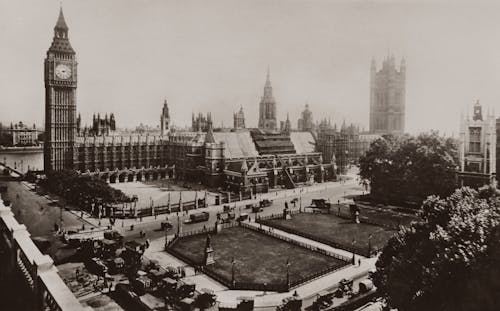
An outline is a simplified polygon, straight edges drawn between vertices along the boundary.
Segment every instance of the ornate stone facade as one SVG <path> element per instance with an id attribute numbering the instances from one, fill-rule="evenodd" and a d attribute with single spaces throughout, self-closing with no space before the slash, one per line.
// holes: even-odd
<path id="1" fill-rule="evenodd" d="M 270 73 L 268 68 L 266 82 L 264 88 L 264 93 L 261 99 L 259 106 L 259 115 L 258 128 L 264 130 L 277 131 L 276 103 L 272 93 L 272 88 L 270 78 Z"/>
<path id="2" fill-rule="evenodd" d="M 233 117 L 234 129 L 244 129 L 245 127 L 245 118 L 244 114 L 243 107 L 240 107 L 240 109 L 238 112 L 234 113 Z"/>
<path id="3" fill-rule="evenodd" d="M 44 168 L 48 171 L 52 170 L 73 169 L 73 164 L 74 150 L 76 134 L 76 98 L 77 76 L 77 64 L 75 52 L 71 46 L 68 36 L 68 28 L 61 8 L 54 32 L 53 40 L 44 62 L 45 92 L 45 130 L 44 153 Z"/>
<path id="4" fill-rule="evenodd" d="M 460 170 L 458 175 L 460 184 L 477 187 L 494 182 L 496 175 L 496 144 L 497 140 L 496 131 L 496 121 L 494 115 L 490 112 L 487 113 L 486 118 L 483 118 L 482 107 L 478 100 L 474 106 L 472 120 L 467 112 L 467 117 L 462 117 L 460 125 L 459 152 Z"/>
<path id="5" fill-rule="evenodd" d="M 389 56 L 383 61 L 381 70 L 377 71 L 375 60 L 373 59 L 371 65 L 370 92 L 370 132 L 377 134 L 394 134 L 399 135 L 404 133 L 405 127 L 405 88 L 406 70 L 405 59 L 401 60 L 399 71 L 396 69 L 394 56 Z"/>

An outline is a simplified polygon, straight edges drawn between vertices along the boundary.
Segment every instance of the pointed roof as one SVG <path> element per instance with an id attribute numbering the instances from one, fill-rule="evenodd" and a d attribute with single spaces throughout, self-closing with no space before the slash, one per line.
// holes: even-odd
<path id="1" fill-rule="evenodd" d="M 265 87 L 271 87 L 270 74 L 270 68 L 268 65 L 266 79 Z"/>
<path id="2" fill-rule="evenodd" d="M 62 5 L 60 8 L 59 16 L 56 24 L 54 28 L 55 29 L 62 29 L 67 30 L 69 29 L 65 21 L 65 20 L 63 12 Z"/>
<path id="3" fill-rule="evenodd" d="M 51 52 L 71 54 L 76 54 L 72 47 L 69 41 L 68 36 L 68 29 L 69 29 L 67 25 L 63 13 L 61 6 L 58 19 L 54 28 L 54 35 L 52 43 L 47 53 Z"/>
<path id="4" fill-rule="evenodd" d="M 216 142 L 214 136 L 212 127 L 212 123 L 210 121 L 209 124 L 208 131 L 205 137 L 205 143 L 214 143 Z"/>

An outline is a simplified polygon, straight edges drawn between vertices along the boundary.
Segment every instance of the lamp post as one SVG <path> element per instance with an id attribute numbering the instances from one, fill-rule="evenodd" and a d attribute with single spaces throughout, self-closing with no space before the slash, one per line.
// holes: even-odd
<path id="1" fill-rule="evenodd" d="M 368 256 L 370 259 L 371 255 L 371 240 L 373 236 L 372 235 L 371 233 L 368 237 Z"/>
<path id="2" fill-rule="evenodd" d="M 357 240 L 353 239 L 351 244 L 352 246 L 352 265 L 355 265 L 355 257 L 354 248 L 354 244 L 357 242 L 355 241 Z"/>
<path id="3" fill-rule="evenodd" d="M 233 289 L 235 286 L 235 259 L 233 255 L 231 262 L 232 267 L 231 274 L 231 282 Z"/>

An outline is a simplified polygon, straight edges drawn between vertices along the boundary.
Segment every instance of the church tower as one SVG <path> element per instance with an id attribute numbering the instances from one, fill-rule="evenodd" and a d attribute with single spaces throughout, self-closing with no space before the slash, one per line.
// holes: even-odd
<path id="1" fill-rule="evenodd" d="M 68 34 L 68 29 L 61 7 L 57 22 L 54 28 L 54 34 L 52 44 L 48 50 L 44 65 L 45 96 L 45 132 L 44 155 L 44 167 L 45 171 L 69 169 L 73 169 L 73 151 L 75 140 L 77 124 L 76 111 L 77 64 L 75 53 L 69 41 Z"/>
<path id="2" fill-rule="evenodd" d="M 165 99 L 160 120 L 161 134 L 163 136 L 167 135 L 169 129 L 170 121 L 169 109 L 168 108 L 167 100 Z"/>
<path id="3" fill-rule="evenodd" d="M 405 127 L 405 89 L 406 67 L 404 57 L 402 60 L 398 71 L 395 64 L 395 58 L 391 55 L 383 61 L 381 70 L 377 71 L 375 60 L 373 58 L 371 64 L 370 93 L 370 132 L 378 134 L 403 134 Z"/>
<path id="4" fill-rule="evenodd" d="M 276 109 L 276 102 L 272 94 L 272 88 L 270 80 L 270 73 L 268 67 L 266 82 L 264 88 L 264 93 L 261 99 L 259 107 L 259 117 L 258 128 L 261 129 L 274 131 L 277 130 Z"/>

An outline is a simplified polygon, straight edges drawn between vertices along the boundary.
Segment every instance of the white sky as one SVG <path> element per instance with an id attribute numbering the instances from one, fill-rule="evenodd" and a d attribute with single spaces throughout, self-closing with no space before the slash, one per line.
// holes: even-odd
<path id="1" fill-rule="evenodd" d="M 450 133 L 457 130 L 461 110 L 479 98 L 484 106 L 499 107 L 500 93 L 500 2 L 470 1 L 353 1 L 260 0 L 244 1 L 90 0 L 64 0 L 63 5 L 71 43 L 77 53 L 79 65 L 78 110 L 86 123 L 90 123 L 93 113 L 114 112 L 119 126 L 133 127 L 141 122 L 157 126 L 164 97 L 168 99 L 173 122 L 179 126 L 190 123 L 192 111 L 212 112 L 216 124 L 232 125 L 232 113 L 243 105 L 248 126 L 256 126 L 259 100 L 263 90 L 267 64 L 271 66 L 271 78 L 278 107 L 278 118 L 284 119 L 288 111 L 294 126 L 306 102 L 310 104 L 315 119 L 328 116 L 339 123 L 344 118 L 367 128 L 369 109 L 369 70 L 371 57 L 376 56 L 378 66 L 389 49 L 396 57 L 398 65 L 401 55 L 407 59 L 406 123 L 408 132 L 436 129 Z M 42 125 L 44 115 L 43 59 L 51 42 L 59 8 L 59 1 L 36 0 L 0 1 L 0 121 L 5 123 L 18 120 Z"/>

